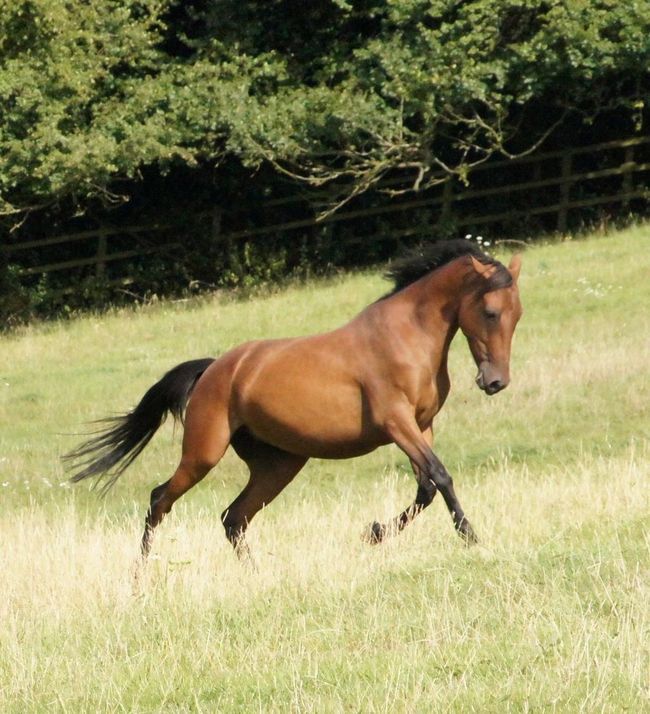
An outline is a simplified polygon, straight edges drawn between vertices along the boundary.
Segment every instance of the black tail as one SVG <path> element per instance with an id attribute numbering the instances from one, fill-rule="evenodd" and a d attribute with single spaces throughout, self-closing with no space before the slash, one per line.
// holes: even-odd
<path id="1" fill-rule="evenodd" d="M 203 358 L 182 363 L 172 369 L 147 391 L 137 406 L 127 414 L 102 420 L 110 425 L 63 457 L 70 467 L 78 470 L 70 479 L 75 482 L 94 476 L 104 479 L 103 490 L 108 490 L 148 444 L 169 413 L 178 421 L 183 421 L 185 407 L 197 380 L 215 359 Z"/>

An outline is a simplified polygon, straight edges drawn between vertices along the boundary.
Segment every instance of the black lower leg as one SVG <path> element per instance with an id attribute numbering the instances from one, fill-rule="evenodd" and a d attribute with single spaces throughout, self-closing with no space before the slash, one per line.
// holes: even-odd
<path id="1" fill-rule="evenodd" d="M 476 543 L 478 539 L 470 523 L 466 517 L 455 492 L 452 479 L 442 463 L 434 456 L 434 461 L 431 466 L 432 474 L 432 479 L 440 491 L 451 515 L 456 530 L 463 539 L 469 544 Z"/>
<path id="2" fill-rule="evenodd" d="M 171 480 L 168 481 L 154 488 L 151 493 L 150 500 L 150 505 L 145 520 L 145 525 L 141 543 L 141 554 L 143 558 L 147 557 L 151 548 L 154 529 L 162 519 L 167 511 L 162 510 L 160 502 Z"/>
<path id="3" fill-rule="evenodd" d="M 371 543 L 377 544 L 384 540 L 386 536 L 400 532 L 423 510 L 432 502 L 436 492 L 436 488 L 431 481 L 422 481 L 418 486 L 415 502 L 387 524 L 382 524 L 376 521 L 371 524 L 369 531 L 369 539 Z"/>
<path id="4" fill-rule="evenodd" d="M 245 539 L 245 533 L 247 525 L 247 521 L 241 522 L 234 519 L 230 511 L 226 510 L 221 517 L 227 538 L 233 547 L 238 557 L 242 558 L 246 558 L 250 557 L 250 551 L 247 543 Z"/>

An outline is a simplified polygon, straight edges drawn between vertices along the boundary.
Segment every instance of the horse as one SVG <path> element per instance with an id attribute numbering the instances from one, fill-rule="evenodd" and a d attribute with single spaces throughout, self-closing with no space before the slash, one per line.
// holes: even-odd
<path id="1" fill-rule="evenodd" d="M 432 423 L 451 391 L 447 364 L 449 347 L 459 328 L 465 336 L 478 370 L 475 384 L 489 396 L 508 386 L 512 336 L 523 311 L 517 286 L 522 258 L 515 254 L 507 268 L 466 239 L 438 241 L 395 261 L 385 275 L 393 281 L 393 288 L 343 326 L 326 333 L 287 339 L 265 339 L 247 342 L 218 357 L 184 361 L 165 374 L 130 412 L 103 421 L 108 425 L 63 457 L 75 471 L 72 482 L 98 476 L 106 491 L 143 450 L 168 414 L 184 425 L 181 461 L 170 479 L 152 489 L 140 547 L 143 561 L 150 550 L 154 531 L 178 499 L 200 481 L 219 462 L 230 444 L 249 469 L 249 482 L 221 516 L 226 535 L 238 556 L 249 555 L 244 533 L 257 512 L 272 501 L 290 483 L 310 458 L 341 459 L 363 455 L 392 442 L 408 456 L 418 485 L 414 502 L 387 524 L 371 523 L 367 538 L 375 544 L 400 531 L 430 504 L 440 490 L 456 530 L 468 545 L 478 540 L 455 492 L 452 478 L 432 449 Z"/>

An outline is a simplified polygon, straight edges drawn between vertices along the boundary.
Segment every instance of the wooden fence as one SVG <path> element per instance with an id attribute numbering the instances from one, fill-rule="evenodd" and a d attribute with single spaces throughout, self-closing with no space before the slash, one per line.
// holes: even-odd
<path id="1" fill-rule="evenodd" d="M 566 232 L 571 212 L 588 207 L 607 205 L 629 206 L 633 200 L 647 201 L 650 197 L 650 182 L 646 173 L 650 170 L 650 137 L 634 138 L 536 154 L 512 160 L 492 161 L 475 168 L 470 175 L 471 184 L 466 187 L 451 179 L 422 193 L 379 200 L 369 206 L 344 208 L 319 220 L 311 203 L 303 195 L 267 201 L 260 205 L 259 215 L 267 216 L 260 225 L 221 230 L 221 218 L 229 212 L 217 206 L 211 214 L 214 240 L 228 242 L 253 239 L 260 240 L 264 235 L 304 231 L 324 225 L 423 210 L 429 211 L 430 219 L 423 224 L 396 229 L 391 235 L 401 238 L 430 234 L 436 223 L 451 221 L 454 227 L 477 227 L 539 216 L 555 217 L 552 225 L 559 233 Z M 108 263 L 127 263 L 132 259 L 157 253 L 183 251 L 183 245 L 175 240 L 164 240 L 164 233 L 172 232 L 173 226 L 153 224 L 114 228 L 106 226 L 38 240 L 16 240 L 4 245 L 10 262 L 19 265 L 21 274 L 27 276 L 69 270 L 72 283 L 80 268 L 91 269 L 96 277 L 103 277 Z M 37 260 L 43 250 L 74 242 L 95 242 L 90 254 L 83 258 Z M 117 236 L 132 238 L 132 248 L 114 250 L 112 245 Z M 383 184 L 383 188 L 401 188 L 402 177 Z M 494 198 L 502 199 L 508 205 L 501 210 L 494 210 Z M 609 186 L 593 189 L 594 181 L 607 179 Z M 128 282 L 128 273 L 114 278 L 112 282 Z M 288 220 L 275 216 L 285 214 L 305 216 Z M 538 193 L 541 197 L 553 199 L 540 204 L 534 199 Z M 362 238 L 367 242 L 379 238 L 371 233 Z M 28 253 L 32 257 L 29 262 L 21 258 Z M 583 170 L 584 159 L 591 168 Z"/>

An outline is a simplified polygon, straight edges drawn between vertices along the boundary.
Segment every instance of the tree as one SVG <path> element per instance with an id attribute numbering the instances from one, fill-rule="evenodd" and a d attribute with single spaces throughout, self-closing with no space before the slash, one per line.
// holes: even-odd
<path id="1" fill-rule="evenodd" d="M 410 171 L 413 189 L 438 181 L 437 170 L 464 177 L 471 166 L 499 152 L 507 156 L 533 150 L 570 112 L 590 121 L 605 109 L 620 108 L 638 130 L 648 93 L 647 70 L 650 59 L 650 1 L 620 3 L 616 0 L 371 0 L 306 3 L 284 0 L 206 3 L 175 0 L 106 0 L 97 4 L 75 0 L 0 0 L 0 209 L 6 214 L 66 199 L 82 207 L 89 199 L 120 200 L 120 180 L 137 178 L 146 166 L 164 172 L 176 166 L 215 165 L 227 157 L 251 168 L 267 163 L 298 180 L 318 185 L 337 179 L 342 191 L 334 206 L 377 183 L 388 171 Z"/>

